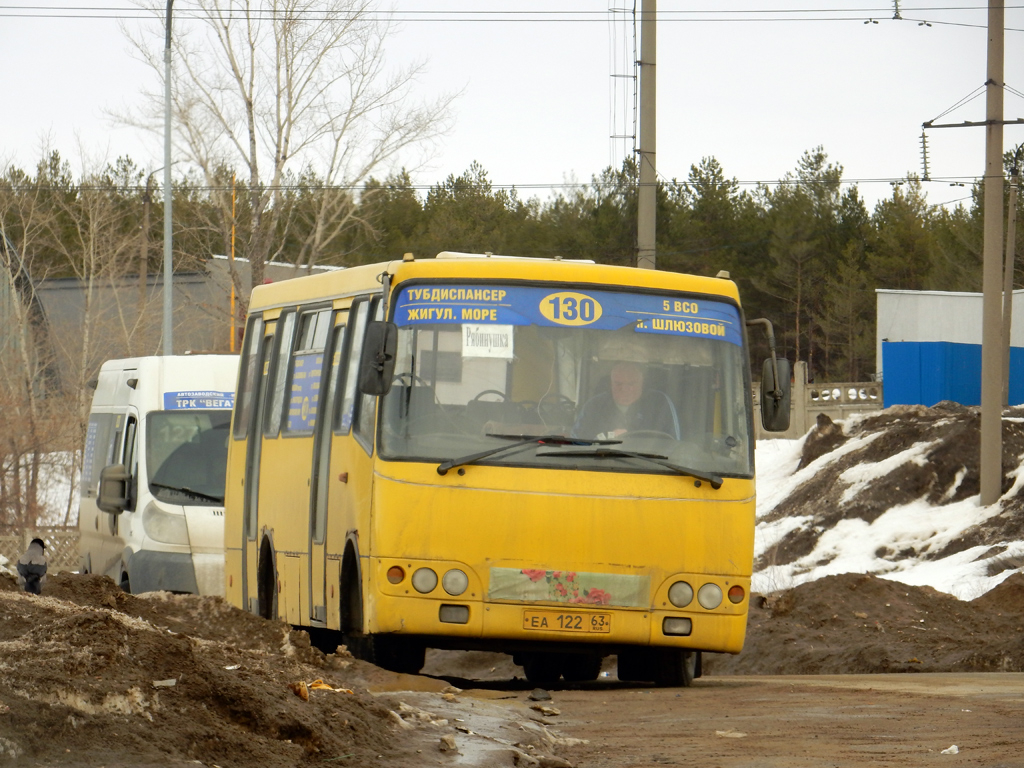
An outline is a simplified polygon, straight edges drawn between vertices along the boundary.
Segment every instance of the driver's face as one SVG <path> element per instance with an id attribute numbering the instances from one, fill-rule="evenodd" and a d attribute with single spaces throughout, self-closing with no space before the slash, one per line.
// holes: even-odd
<path id="1" fill-rule="evenodd" d="M 634 403 L 641 396 L 643 389 L 643 374 L 636 366 L 618 366 L 611 371 L 611 389 L 614 402 L 619 406 L 626 407 Z"/>

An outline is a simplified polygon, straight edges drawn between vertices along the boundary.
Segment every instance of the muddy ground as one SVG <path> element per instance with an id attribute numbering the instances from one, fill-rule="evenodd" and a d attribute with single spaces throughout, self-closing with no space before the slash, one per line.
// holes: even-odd
<path id="1" fill-rule="evenodd" d="M 514 765 L 517 753 L 547 760 L 547 765 L 586 764 L 586 750 L 528 697 L 534 689 L 505 655 L 432 652 L 424 676 L 397 676 L 340 653 L 326 655 L 311 646 L 306 634 L 234 609 L 220 599 L 165 594 L 126 595 L 107 577 L 63 573 L 50 578 L 41 597 L 22 594 L 9 577 L 0 578 L 0 765 L 131 766 L 202 764 L 223 766 L 369 765 L 394 768 L 451 763 L 442 738 L 481 729 L 480 717 L 490 720 L 490 765 Z M 994 590 L 969 604 L 935 591 L 860 575 L 830 577 L 769 597 L 754 596 L 745 651 L 738 656 L 708 656 L 697 689 L 733 675 L 803 675 L 891 672 L 1024 671 L 1024 575 L 1015 574 Z M 600 681 L 576 689 L 609 692 L 626 722 L 633 716 L 637 692 L 654 688 L 617 685 L 611 658 Z"/>
<path id="2" fill-rule="evenodd" d="M 790 738 L 807 738 L 805 762 L 748 757 L 727 734 L 729 713 L 760 700 L 758 717 L 787 716 L 776 706 L 777 696 L 747 676 L 909 673 L 1024 672 L 1024 578 L 1019 563 L 998 556 L 1006 542 L 1024 538 L 1024 497 L 1007 498 L 1004 513 L 967 534 L 971 545 L 986 544 L 997 572 L 1012 572 L 999 586 L 968 603 L 936 591 L 860 574 L 832 576 L 771 594 L 752 596 L 745 649 L 739 656 L 705 656 L 704 677 L 684 692 L 617 683 L 613 657 L 596 683 L 556 688 L 553 702 L 533 701 L 534 689 L 507 655 L 430 651 L 423 676 L 398 676 L 352 658 L 344 650 L 326 655 L 312 646 L 307 635 L 232 608 L 221 599 L 163 594 L 127 595 L 105 576 L 51 574 L 40 597 L 20 593 L 12 577 L 0 574 L 0 768 L 7 766 L 266 766 L 352 765 L 403 768 L 426 765 L 522 766 L 703 765 L 861 765 L 852 758 L 822 763 L 843 745 L 811 742 L 817 734 L 789 731 Z M 816 513 L 815 524 L 782 541 L 770 555 L 778 563 L 811 550 L 807 531 L 819 532 L 846 515 L 870 517 L 896 501 L 928 495 L 938 504 L 977 492 L 977 411 L 947 404 L 933 409 L 890 409 L 845 431 L 825 419 L 805 441 L 803 466 L 867 429 L 881 433 L 864 452 L 849 453 L 773 510 L 772 516 Z M 934 761 L 946 736 L 926 723 L 948 716 L 968 727 L 970 709 L 923 695 L 885 702 L 793 683 L 792 712 L 836 732 L 828 718 L 845 717 L 843 729 L 921 723 L 921 738 L 901 745 L 912 758 L 901 762 L 885 751 L 877 754 L 881 765 L 917 765 L 916 756 Z M 837 476 L 851 461 L 877 462 L 925 438 L 938 441 L 926 460 L 885 476 L 853 506 L 837 504 Z M 710 745 L 681 760 L 690 744 L 669 754 L 658 740 L 706 715 L 722 728 L 703 728 Z M 1024 452 L 1023 411 L 1009 425 L 1005 455 L 1009 470 Z M 944 756 L 945 764 L 1024 765 L 1024 759 L 994 762 L 1004 741 L 985 735 L 996 746 L 979 760 Z M 1015 706 L 991 714 L 1021 723 L 1024 685 Z M 874 761 L 876 753 L 856 746 L 876 737 L 859 731 L 853 751 Z M 1018 725 L 1008 745 L 1024 741 L 1024 730 Z M 759 721 L 768 742 L 773 724 Z"/>

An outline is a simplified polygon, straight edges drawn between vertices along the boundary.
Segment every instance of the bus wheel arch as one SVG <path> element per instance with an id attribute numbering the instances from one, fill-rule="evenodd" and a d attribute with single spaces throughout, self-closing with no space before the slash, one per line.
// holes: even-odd
<path id="1" fill-rule="evenodd" d="M 339 591 L 340 599 L 340 628 L 342 633 L 346 638 L 352 635 L 363 633 L 363 605 L 361 572 L 357 544 L 351 535 L 346 544 L 341 567 Z"/>
<path id="2" fill-rule="evenodd" d="M 257 591 L 259 616 L 269 620 L 275 620 L 278 616 L 278 598 L 276 556 L 270 534 L 264 536 L 260 546 L 257 568 Z"/>

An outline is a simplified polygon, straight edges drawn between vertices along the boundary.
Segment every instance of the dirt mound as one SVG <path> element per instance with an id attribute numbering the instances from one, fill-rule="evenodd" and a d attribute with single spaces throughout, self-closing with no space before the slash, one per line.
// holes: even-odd
<path id="1" fill-rule="evenodd" d="M 1017 573 L 977 600 L 965 602 L 927 587 L 913 587 L 873 576 L 848 574 L 823 578 L 772 596 L 753 595 L 744 650 L 738 656 L 710 655 L 705 658 L 705 671 L 710 675 L 743 674 L 844 674 L 851 673 L 1024 671 L 1024 574 Z"/>
<path id="2" fill-rule="evenodd" d="M 388 701 L 368 694 L 366 684 L 389 674 L 343 655 L 326 656 L 310 646 L 308 635 L 231 608 L 220 599 L 156 594 L 140 596 L 125 595 L 106 577 L 60 574 L 50 579 L 41 598 L 16 591 L 12 579 L 0 578 L 0 757 L 15 758 L 13 764 L 112 765 L 111 754 L 128 756 L 132 766 L 179 764 L 195 761 L 223 766 L 295 766 L 347 755 L 355 764 L 416 765 L 408 736 L 397 739 Z M 306 701 L 292 690 L 319 679 L 334 690 L 312 689 Z"/>

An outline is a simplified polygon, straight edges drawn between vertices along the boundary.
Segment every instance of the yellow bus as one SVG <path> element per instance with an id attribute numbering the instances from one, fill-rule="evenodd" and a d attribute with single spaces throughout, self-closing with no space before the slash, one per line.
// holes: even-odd
<path id="1" fill-rule="evenodd" d="M 423 666 L 425 648 L 490 650 L 510 653 L 534 683 L 595 680 L 605 656 L 617 654 L 619 679 L 687 686 L 700 672 L 701 652 L 739 653 L 744 641 L 754 542 L 755 503 L 753 406 L 746 326 L 764 324 L 772 349 L 761 379 L 762 421 L 766 430 L 785 430 L 789 417 L 789 367 L 776 356 L 769 322 L 745 321 L 732 280 L 552 259 L 445 253 L 431 259 L 406 258 L 255 287 L 251 295 L 233 417 L 225 502 L 226 594 L 232 605 L 309 630 L 315 641 L 332 650 L 341 640 L 358 656 L 397 671 L 416 672 Z"/>

